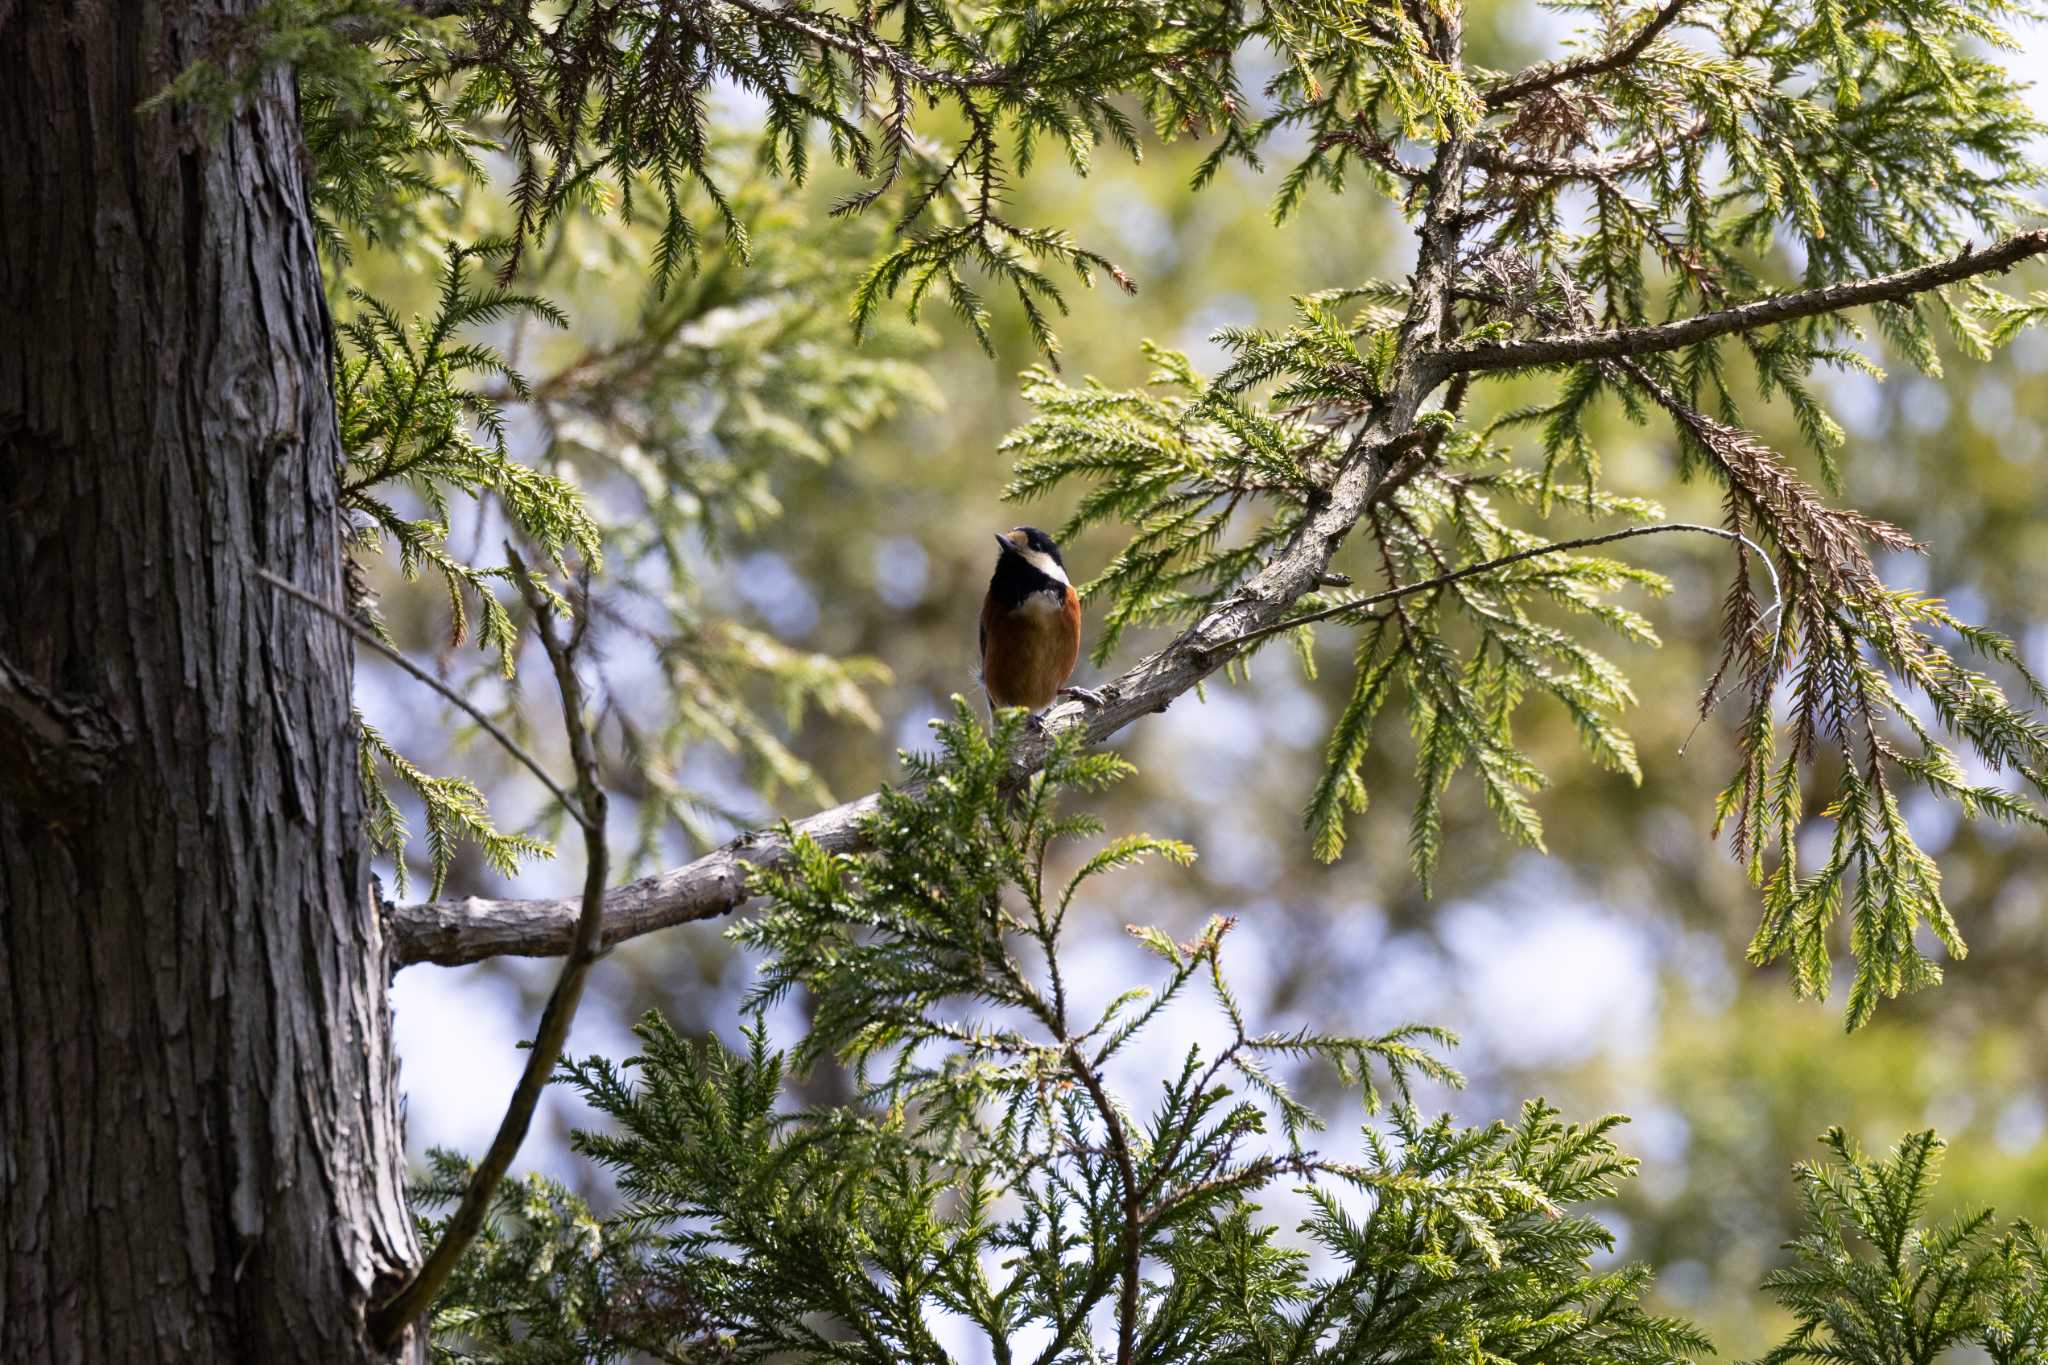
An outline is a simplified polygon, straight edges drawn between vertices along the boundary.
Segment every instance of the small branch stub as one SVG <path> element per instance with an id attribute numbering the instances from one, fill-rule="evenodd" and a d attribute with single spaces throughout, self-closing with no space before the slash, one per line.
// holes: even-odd
<path id="1" fill-rule="evenodd" d="M 0 654 L 0 793 L 26 809 L 40 811 L 55 822 L 108 778 L 127 740 L 120 724 L 101 707 L 47 688 L 5 656 Z"/>

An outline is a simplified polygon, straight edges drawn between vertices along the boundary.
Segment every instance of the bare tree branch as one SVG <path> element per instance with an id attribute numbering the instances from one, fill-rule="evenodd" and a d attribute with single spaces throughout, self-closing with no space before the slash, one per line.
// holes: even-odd
<path id="1" fill-rule="evenodd" d="M 1457 375 L 1643 355 L 1673 350 L 1720 336 L 1874 303 L 1899 301 L 1976 276 L 1999 273 L 2048 250 L 2048 228 L 2010 235 L 1983 251 L 1968 250 L 1946 260 L 1882 276 L 1770 297 L 1664 324 L 1611 330 L 1570 332 L 1512 341 L 1473 342 L 1439 351 L 1423 360 L 1424 370 L 1438 380 Z"/>
<path id="2" fill-rule="evenodd" d="M 607 804 L 574 657 L 588 613 L 578 612 L 578 623 L 566 641 L 558 637 L 553 612 L 515 550 L 505 547 L 521 591 L 553 668 L 577 781 L 577 801 L 571 808 L 585 834 L 586 862 L 584 887 L 566 961 L 542 1014 L 521 1075 L 496 1134 L 441 1237 L 417 1273 L 398 1294 L 371 1312 L 372 1335 L 388 1348 L 397 1344 L 409 1326 L 427 1311 L 483 1225 L 499 1185 L 524 1140 L 542 1092 L 554 1070 L 576 1014 L 590 968 L 601 955 L 600 936 L 609 866 L 605 835 Z"/>
<path id="3" fill-rule="evenodd" d="M 1603 74 L 1632 63 L 1694 0 L 1666 0 L 1665 4 L 1628 40 L 1602 54 L 1565 62 L 1545 62 L 1529 68 L 1486 91 L 1485 102 L 1489 109 L 1500 109 L 1536 91 Z"/>
<path id="4" fill-rule="evenodd" d="M 390 906 L 386 931 L 398 967 L 424 962 L 455 966 L 501 956 L 551 957 L 569 950 L 580 918 L 581 898 L 506 900 L 474 898 Z M 789 841 L 777 830 L 749 832 L 690 863 L 615 887 L 606 896 L 599 941 L 604 947 L 680 924 L 723 916 L 745 902 L 747 881 L 756 868 L 779 866 L 789 853 Z M 862 822 L 879 804 L 872 794 L 793 823 L 789 828 L 833 852 L 853 852 L 863 847 Z M 1081 705 L 1072 702 L 1054 708 L 1057 725 L 1073 724 Z M 1034 746 L 1026 746 L 1035 767 L 1043 753 Z"/>

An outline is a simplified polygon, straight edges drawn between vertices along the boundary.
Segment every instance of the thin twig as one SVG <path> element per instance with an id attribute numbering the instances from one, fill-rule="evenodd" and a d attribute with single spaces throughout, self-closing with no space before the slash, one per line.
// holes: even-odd
<path id="1" fill-rule="evenodd" d="M 1441 350 L 1423 360 L 1425 371 L 1439 380 L 1455 375 L 1661 353 L 1733 333 L 1877 303 L 1897 301 L 1981 275 L 2001 272 L 2048 250 L 2048 229 L 2036 229 L 2006 237 L 1983 251 L 1968 250 L 1942 261 L 1886 275 L 1770 297 L 1658 325 L 1556 334 L 1512 341 L 1476 342 Z"/>
<path id="2" fill-rule="evenodd" d="M 1609 72 L 1632 63 L 1694 0 L 1666 0 L 1665 5 L 1626 42 L 1602 54 L 1563 63 L 1545 62 L 1530 68 L 1488 90 L 1484 98 L 1488 108 L 1497 110 L 1535 91 Z"/>
<path id="3" fill-rule="evenodd" d="M 252 563 L 252 571 L 269 584 L 342 625 L 361 642 L 369 646 L 470 716 L 492 738 L 540 780 L 579 825 L 584 822 L 577 805 L 537 760 L 498 726 L 479 708 L 342 611 L 327 604 L 303 589 L 263 567 Z"/>
<path id="4" fill-rule="evenodd" d="M 1135 1348 L 1139 1304 L 1142 1245 L 1142 1194 L 1138 1184 L 1134 1159 L 1122 1119 L 1093 1067 L 1084 1058 L 1076 1040 L 1062 1039 L 1068 1060 L 1102 1116 L 1106 1136 L 1117 1167 L 1122 1190 L 1123 1235 L 1121 1248 L 1118 1365 L 1131 1365 Z"/>
<path id="5" fill-rule="evenodd" d="M 405 1288 L 371 1313 L 371 1333 L 388 1348 L 396 1344 L 413 1322 L 426 1312 L 483 1226 L 498 1187 L 525 1138 L 542 1093 L 555 1068 L 580 1003 L 588 973 L 599 956 L 609 856 L 605 835 L 607 806 L 574 655 L 582 633 L 579 626 L 565 642 L 557 636 L 552 608 L 536 587 L 517 551 L 506 545 L 518 585 L 553 668 L 577 781 L 576 813 L 585 833 L 586 865 L 581 909 L 575 940 L 541 1016 L 522 1074 L 495 1135 L 438 1244 Z"/>
<path id="6" fill-rule="evenodd" d="M 1704 524 L 1667 522 L 1627 528 L 1614 532 L 1531 548 L 1433 577 L 1396 587 L 1262 627 L 1220 644 L 1217 649 L 1236 653 L 1254 641 L 1298 627 L 1356 613 L 1374 605 L 1439 588 L 1529 559 L 1665 532 L 1693 532 L 1711 535 L 1747 546 L 1759 555 L 1773 584 L 1774 596 L 1780 594 L 1777 575 L 1762 547 L 1742 533 Z"/>

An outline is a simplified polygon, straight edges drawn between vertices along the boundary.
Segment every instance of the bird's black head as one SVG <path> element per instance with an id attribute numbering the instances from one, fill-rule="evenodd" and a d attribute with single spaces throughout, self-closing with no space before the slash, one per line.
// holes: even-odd
<path id="1" fill-rule="evenodd" d="M 990 588 L 991 594 L 1007 605 L 1014 605 L 1033 593 L 1044 591 L 1064 591 L 1069 582 L 1058 547 L 1047 533 L 1035 527 L 1019 526 L 1006 533 L 995 533 L 1000 550 Z"/>
<path id="2" fill-rule="evenodd" d="M 1006 552 L 1016 553 L 1043 566 L 1035 557 L 1042 555 L 1054 565 L 1063 567 L 1063 560 L 1057 545 L 1051 536 L 1041 529 L 1030 526 L 1019 526 L 1006 533 L 998 533 L 997 540 Z"/>

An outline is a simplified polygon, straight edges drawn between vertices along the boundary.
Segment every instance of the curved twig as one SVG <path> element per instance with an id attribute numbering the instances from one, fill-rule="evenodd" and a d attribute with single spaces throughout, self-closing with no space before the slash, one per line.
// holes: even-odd
<path id="1" fill-rule="evenodd" d="M 1484 95 L 1488 109 L 1500 109 L 1536 91 L 1569 82 L 1603 74 L 1634 62 L 1657 36 L 1665 30 L 1693 0 L 1666 0 L 1666 4 L 1624 43 L 1604 53 L 1568 62 L 1544 62 L 1491 87 Z"/>
<path id="2" fill-rule="evenodd" d="M 541 1095 L 557 1063 L 579 1005 L 589 970 L 602 954 L 600 944 L 609 862 L 605 833 L 607 805 L 573 656 L 582 636 L 580 626 L 565 641 L 557 637 L 552 609 L 536 587 L 516 551 L 506 546 L 522 594 L 553 668 L 577 779 L 577 804 L 570 807 L 585 832 L 586 862 L 584 886 L 571 949 L 543 1011 L 521 1075 L 493 1141 L 473 1175 L 443 1235 L 418 1272 L 399 1293 L 370 1313 L 371 1334 L 387 1348 L 397 1343 L 412 1323 L 428 1310 L 485 1221 L 499 1185 L 528 1132 Z"/>

